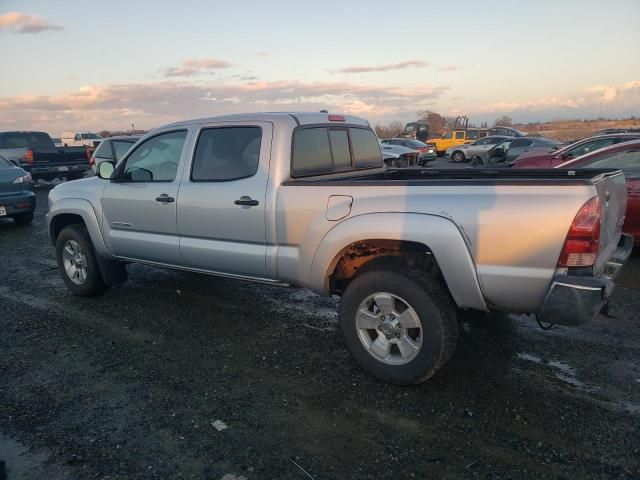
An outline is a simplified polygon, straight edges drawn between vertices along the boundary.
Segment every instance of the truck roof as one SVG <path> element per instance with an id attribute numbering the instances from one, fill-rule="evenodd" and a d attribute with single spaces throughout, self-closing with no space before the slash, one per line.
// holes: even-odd
<path id="1" fill-rule="evenodd" d="M 370 126 L 369 122 L 363 118 L 351 115 L 335 113 L 317 112 L 257 112 L 255 113 L 244 113 L 216 116 L 187 120 L 166 125 L 165 127 L 183 126 L 198 123 L 204 123 L 228 121 L 266 121 L 274 123 L 287 122 L 295 121 L 298 125 L 302 125 L 326 123 L 334 121 L 338 124 L 343 123 L 367 126 Z M 331 120 L 333 116 L 338 117 L 342 117 L 344 120 Z"/>

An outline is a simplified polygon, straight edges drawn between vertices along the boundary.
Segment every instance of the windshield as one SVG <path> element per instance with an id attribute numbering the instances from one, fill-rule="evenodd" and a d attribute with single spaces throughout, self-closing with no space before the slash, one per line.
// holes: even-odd
<path id="1" fill-rule="evenodd" d="M 452 132 L 444 132 L 442 135 L 441 139 L 451 139 L 452 137 Z"/>
<path id="2" fill-rule="evenodd" d="M 0 156 L 0 168 L 14 167 L 13 166 L 13 164 L 12 164 L 7 160 L 3 157 Z"/>
<path id="3" fill-rule="evenodd" d="M 81 136 L 82 140 L 98 140 L 102 138 L 98 135 L 93 133 L 82 133 Z"/>

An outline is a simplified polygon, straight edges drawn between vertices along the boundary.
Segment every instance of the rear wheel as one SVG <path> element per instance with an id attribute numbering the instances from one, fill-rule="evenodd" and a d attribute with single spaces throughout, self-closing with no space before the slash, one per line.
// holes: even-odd
<path id="1" fill-rule="evenodd" d="M 347 348 L 360 366 L 371 375 L 385 382 L 402 385 L 425 381 L 447 362 L 454 350 L 457 338 L 456 308 L 448 294 L 435 279 L 425 273 L 410 269 L 394 270 L 386 268 L 368 271 L 355 278 L 345 290 L 340 306 L 339 322 Z"/>
<path id="2" fill-rule="evenodd" d="M 31 224 L 33 220 L 34 215 L 32 211 L 27 213 L 23 213 L 14 215 L 12 217 L 15 223 L 19 225 L 24 226 Z"/>
<path id="3" fill-rule="evenodd" d="M 56 257 L 61 276 L 67 287 L 75 294 L 81 296 L 94 296 L 102 293 L 109 288 L 104 282 L 100 272 L 91 240 L 86 228 L 81 225 L 71 225 L 64 228 L 57 237 L 56 246 Z"/>

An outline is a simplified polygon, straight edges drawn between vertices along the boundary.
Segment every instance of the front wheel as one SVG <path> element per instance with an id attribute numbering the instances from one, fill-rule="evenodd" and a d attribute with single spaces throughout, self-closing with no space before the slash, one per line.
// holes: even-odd
<path id="1" fill-rule="evenodd" d="M 452 156 L 453 161 L 456 162 L 464 162 L 465 160 L 465 156 L 463 152 L 459 151 L 455 151 Z"/>
<path id="2" fill-rule="evenodd" d="M 401 385 L 423 382 L 435 374 L 449 359 L 455 348 L 458 330 L 455 306 L 447 293 L 434 278 L 424 273 L 410 269 L 391 270 L 387 268 L 368 271 L 355 278 L 345 290 L 340 306 L 339 321 L 345 343 L 352 356 L 363 369 L 381 381 Z"/>
<path id="3" fill-rule="evenodd" d="M 91 240 L 86 228 L 81 225 L 71 225 L 64 228 L 57 237 L 56 246 L 56 257 L 61 276 L 67 287 L 75 294 L 81 296 L 93 296 L 101 294 L 108 289 L 101 275 Z"/>

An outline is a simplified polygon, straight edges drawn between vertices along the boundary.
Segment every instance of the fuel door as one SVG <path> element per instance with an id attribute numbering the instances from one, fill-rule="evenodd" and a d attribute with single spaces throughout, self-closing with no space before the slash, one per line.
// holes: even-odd
<path id="1" fill-rule="evenodd" d="M 328 198 L 326 214 L 327 220 L 332 221 L 340 220 L 346 217 L 350 214 L 353 201 L 353 197 L 346 195 L 333 195 Z"/>

